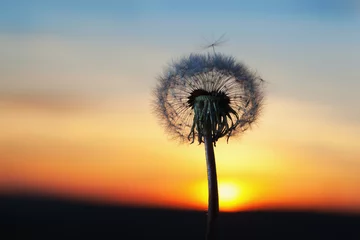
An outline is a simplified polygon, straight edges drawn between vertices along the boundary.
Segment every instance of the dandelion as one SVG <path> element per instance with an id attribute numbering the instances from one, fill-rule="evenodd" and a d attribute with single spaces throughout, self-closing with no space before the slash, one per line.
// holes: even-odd
<path id="1" fill-rule="evenodd" d="M 208 203 L 207 239 L 214 239 L 215 223 L 219 210 L 217 179 L 214 149 L 218 140 L 223 137 L 227 139 L 247 130 L 258 117 L 262 106 L 263 94 L 261 87 L 262 79 L 241 63 L 237 62 L 234 57 L 213 52 L 213 54 L 193 54 L 171 63 L 160 77 L 155 92 L 155 111 L 168 132 L 173 136 L 182 140 L 192 143 L 196 140 L 199 144 L 204 143 L 207 166 L 209 196 Z"/>

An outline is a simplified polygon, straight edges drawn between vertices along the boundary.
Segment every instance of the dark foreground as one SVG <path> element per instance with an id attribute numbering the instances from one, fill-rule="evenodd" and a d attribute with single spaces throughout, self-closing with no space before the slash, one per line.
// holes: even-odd
<path id="1" fill-rule="evenodd" d="M 205 212 L 167 210 L 161 209 L 131 208 L 126 207 L 104 206 L 46 198 L 34 197 L 0 196 L 0 239 L 67 239 L 119 239 L 123 240 L 130 239 L 204 239 L 206 216 Z M 300 212 L 284 212 L 263 211 L 259 212 L 221 213 L 219 218 L 218 239 L 302 239 L 306 240 L 313 239 L 354 239 L 360 240 L 360 215 L 353 215 L 322 213 Z"/>

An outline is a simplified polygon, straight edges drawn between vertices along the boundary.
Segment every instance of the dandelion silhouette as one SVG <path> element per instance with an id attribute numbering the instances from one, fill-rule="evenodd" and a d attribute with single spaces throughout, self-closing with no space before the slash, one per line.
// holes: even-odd
<path id="1" fill-rule="evenodd" d="M 207 166 L 208 184 L 209 191 L 207 228 L 206 239 L 215 239 L 215 224 L 219 209 L 218 191 L 214 147 L 219 139 L 223 137 L 229 138 L 247 130 L 258 117 L 262 106 L 263 94 L 261 87 L 263 80 L 241 63 L 236 61 L 234 57 L 214 52 L 213 53 L 201 54 L 193 54 L 171 63 L 159 79 L 158 85 L 155 89 L 155 111 L 168 132 L 179 139 L 193 143 L 196 139 L 199 144 L 204 143 Z M 208 46 L 214 49 L 215 43 Z"/>

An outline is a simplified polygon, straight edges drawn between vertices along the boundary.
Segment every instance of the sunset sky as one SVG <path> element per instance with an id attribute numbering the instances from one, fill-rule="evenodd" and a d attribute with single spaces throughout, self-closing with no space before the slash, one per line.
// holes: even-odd
<path id="1" fill-rule="evenodd" d="M 80 199 L 108 203 L 198 209 L 206 209 L 207 201 L 206 171 L 204 145 L 182 144 L 169 139 L 151 109 L 152 92 L 158 77 L 170 61 L 191 53 L 207 53 L 204 47 L 225 33 L 226 42 L 215 50 L 231 55 L 243 62 L 267 81 L 265 106 L 261 117 L 255 126 L 240 137 L 219 141 L 215 149 L 220 189 L 220 206 L 222 210 L 243 210 L 265 208 L 288 208 L 360 212 L 360 27 L 360 3 L 354 0 L 301 0 L 173 1 L 86 1 L 6 0 L 0 2 L 0 193 L 24 193 L 43 194 L 70 199 Z"/>

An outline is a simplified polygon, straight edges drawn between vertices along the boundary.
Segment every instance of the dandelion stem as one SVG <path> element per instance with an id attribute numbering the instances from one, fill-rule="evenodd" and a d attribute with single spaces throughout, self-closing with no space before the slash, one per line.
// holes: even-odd
<path id="1" fill-rule="evenodd" d="M 214 151 L 211 129 L 208 124 L 205 130 L 204 143 L 205 147 L 206 161 L 207 166 L 208 188 L 208 204 L 207 225 L 206 240 L 216 240 L 216 221 L 218 216 L 219 210 L 218 186 L 217 181 L 216 165 Z"/>

